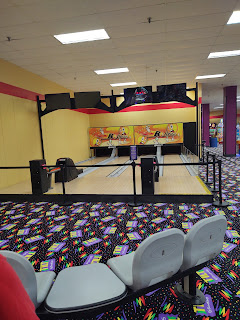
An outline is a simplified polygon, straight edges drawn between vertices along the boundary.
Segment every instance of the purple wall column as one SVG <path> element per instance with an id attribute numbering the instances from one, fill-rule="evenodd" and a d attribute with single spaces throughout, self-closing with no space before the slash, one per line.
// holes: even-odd
<path id="1" fill-rule="evenodd" d="M 223 120 L 224 124 L 223 139 L 223 155 L 226 156 L 235 156 L 236 154 L 236 131 L 237 109 L 237 101 L 236 103 L 237 95 L 237 86 L 230 86 L 224 88 L 224 109 Z"/>
<path id="2" fill-rule="evenodd" d="M 205 140 L 206 142 L 206 146 L 209 146 L 209 127 L 210 117 L 209 104 L 202 104 L 202 140 Z"/>

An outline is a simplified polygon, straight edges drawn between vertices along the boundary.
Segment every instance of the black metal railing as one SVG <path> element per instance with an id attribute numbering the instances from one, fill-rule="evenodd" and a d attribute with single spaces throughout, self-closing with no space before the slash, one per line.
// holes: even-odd
<path id="1" fill-rule="evenodd" d="M 228 205 L 223 201 L 222 194 L 222 160 L 216 160 L 216 155 L 211 155 L 208 151 L 206 154 L 206 162 L 191 162 L 191 165 L 198 166 L 206 166 L 206 179 L 205 184 L 209 185 L 212 184 L 209 180 L 209 165 L 213 166 L 213 189 L 210 191 L 218 192 L 219 200 L 214 201 L 214 206 L 223 206 Z M 109 167 L 132 166 L 133 192 L 134 204 L 137 205 L 136 196 L 136 166 L 142 167 L 141 163 L 136 163 L 134 160 L 130 163 L 110 164 L 80 165 L 71 165 L 73 166 L 63 164 L 59 165 L 45 165 L 47 164 L 42 165 L 42 170 L 49 168 L 58 168 L 60 167 L 62 175 L 62 194 L 66 196 L 65 181 L 65 175 L 64 173 L 66 168 L 94 168 Z M 155 162 L 152 166 L 157 167 L 164 166 L 162 167 L 175 166 L 188 166 L 190 163 L 159 163 Z M 30 169 L 30 166 L 14 166 L 10 167 L 4 166 L 6 167 L 0 167 L 0 170 L 17 169 Z M 218 189 L 216 189 L 216 163 L 218 166 Z M 212 161 L 208 161 L 210 157 L 212 157 Z"/>

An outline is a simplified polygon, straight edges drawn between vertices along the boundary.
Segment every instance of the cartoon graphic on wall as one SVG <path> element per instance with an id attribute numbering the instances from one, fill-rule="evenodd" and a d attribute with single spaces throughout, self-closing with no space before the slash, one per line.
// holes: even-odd
<path id="1" fill-rule="evenodd" d="M 170 123 L 168 124 L 151 125 L 141 126 L 134 126 L 135 144 L 138 145 L 151 145 L 179 143 L 183 143 L 183 124 L 181 123 Z"/>
<path id="2" fill-rule="evenodd" d="M 134 133 L 133 126 L 123 126 L 119 127 L 111 127 L 93 128 L 89 128 L 90 146 L 91 147 L 103 147 L 126 146 L 133 145 L 134 143 Z"/>

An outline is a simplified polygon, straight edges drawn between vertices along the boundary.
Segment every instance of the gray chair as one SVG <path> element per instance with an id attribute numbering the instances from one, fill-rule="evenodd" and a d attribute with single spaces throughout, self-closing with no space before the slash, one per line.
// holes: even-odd
<path id="1" fill-rule="evenodd" d="M 222 250 L 224 239 L 225 234 L 227 226 L 227 221 L 225 217 L 221 215 L 217 215 L 212 217 L 204 219 L 198 222 L 193 226 L 185 237 L 185 242 L 183 254 L 183 263 L 180 269 L 181 271 L 185 271 L 189 269 L 203 264 L 216 257 Z M 196 273 L 192 273 L 182 279 L 182 285 L 178 284 L 175 288 L 175 292 L 180 298 L 193 304 L 202 304 L 205 302 L 205 298 L 203 294 L 200 290 L 196 289 Z"/>
<path id="2" fill-rule="evenodd" d="M 10 251 L 1 250 L 0 253 L 1 255 L 5 256 L 8 262 L 16 272 L 22 283 L 30 298 L 34 304 L 37 309 L 45 299 L 49 291 L 54 279 L 56 275 L 53 271 L 41 272 L 35 272 L 33 267 L 29 261 L 23 256 L 17 253 Z"/>
<path id="3" fill-rule="evenodd" d="M 184 241 L 184 232 L 174 228 L 160 232 L 150 236 L 141 243 L 135 252 L 123 256 L 109 259 L 107 263 L 113 272 L 129 287 L 134 291 L 153 285 L 169 278 L 178 272 L 182 264 Z"/>
<path id="4" fill-rule="evenodd" d="M 127 289 L 123 282 L 116 277 L 114 273 L 104 264 L 100 263 L 93 263 L 93 264 L 78 266 L 64 269 L 59 273 L 51 290 L 46 300 L 45 304 L 48 311 L 56 313 L 67 312 L 74 312 L 83 311 L 112 303 L 122 299 L 127 295 Z"/>

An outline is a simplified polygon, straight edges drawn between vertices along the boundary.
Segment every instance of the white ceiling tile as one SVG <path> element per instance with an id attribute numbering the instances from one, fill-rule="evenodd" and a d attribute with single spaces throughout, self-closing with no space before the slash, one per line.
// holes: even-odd
<path id="1" fill-rule="evenodd" d="M 50 1 L 46 0 L 42 0 L 44 1 L 34 3 L 24 7 L 26 14 L 32 16 L 34 22 L 42 21 L 46 21 L 61 20 L 67 18 L 74 17 L 78 17 L 91 14 L 98 13 L 94 7 L 94 1 L 85 1 L 67 0 L 69 1 L 61 0 L 52 0 Z"/>
<path id="2" fill-rule="evenodd" d="M 180 31 L 192 29 L 200 29 L 204 28 L 220 26 L 224 26 L 227 22 L 229 17 L 229 13 L 210 14 L 206 11 L 204 15 L 194 16 L 186 18 L 186 17 L 175 19 L 171 19 L 166 21 L 166 30 L 167 32 L 174 31 Z"/>
<path id="3" fill-rule="evenodd" d="M 176 32 L 168 32 L 166 35 L 166 39 L 167 37 L 168 41 L 174 41 L 179 40 L 186 41 L 194 39 L 198 39 L 204 38 L 213 37 L 213 39 L 218 36 L 222 29 L 223 28 L 219 26 L 217 27 L 211 27 L 198 29 L 194 29 Z"/>
<path id="4" fill-rule="evenodd" d="M 217 79 L 203 82 L 209 103 L 222 95 L 221 85 L 240 84 L 240 78 L 238 74 L 240 62 L 239 57 L 220 59 L 207 59 L 208 54 L 212 51 L 218 51 L 238 49 L 240 30 L 240 25 L 227 26 L 226 23 L 236 5 L 236 0 L 124 0 L 120 1 L 100 0 L 68 0 L 0 0 L 0 57 L 16 64 L 70 89 L 81 91 L 100 90 L 102 94 L 111 94 L 111 82 L 137 81 L 138 85 L 155 85 L 183 82 L 194 83 L 196 75 L 200 73 L 228 73 L 224 79 Z M 52 36 L 56 34 L 90 30 L 104 27 L 109 34 L 111 40 L 89 42 L 69 45 L 62 45 Z M 115 67 L 129 67 L 130 72 L 126 74 L 116 74 L 101 76 L 95 75 L 94 70 Z M 5 41 L 9 36 L 16 40 L 9 42 Z M 120 92 L 124 88 L 114 88 L 114 92 Z M 151 24 L 146 20 L 151 16 Z"/>

